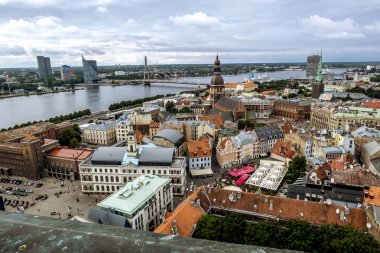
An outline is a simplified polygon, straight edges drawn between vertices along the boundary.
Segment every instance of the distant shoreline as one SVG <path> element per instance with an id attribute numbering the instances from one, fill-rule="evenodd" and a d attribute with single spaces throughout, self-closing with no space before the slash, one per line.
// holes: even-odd
<path id="1" fill-rule="evenodd" d="M 26 94 L 24 93 L 16 94 L 4 95 L 0 95 L 0 99 L 12 98 L 14 97 L 29 96 L 42 95 L 54 93 L 67 92 L 72 92 L 77 90 L 81 90 L 84 88 L 75 88 L 75 90 L 70 89 L 68 90 L 61 90 L 55 91 L 41 92 L 37 93 L 35 92 Z"/>

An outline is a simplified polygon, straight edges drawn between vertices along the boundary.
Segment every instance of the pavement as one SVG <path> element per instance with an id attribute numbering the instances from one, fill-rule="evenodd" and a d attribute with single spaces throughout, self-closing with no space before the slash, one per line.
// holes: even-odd
<path id="1" fill-rule="evenodd" d="M 45 178 L 38 181 L 33 181 L 18 177 L 9 177 L 10 180 L 17 179 L 22 180 L 23 182 L 33 182 L 34 186 L 29 186 L 0 183 L 0 186 L 16 188 L 16 187 L 26 189 L 32 189 L 33 193 L 25 197 L 12 195 L 0 194 L 4 198 L 14 200 L 14 199 L 27 201 L 31 204 L 36 203 L 23 211 L 24 213 L 34 215 L 45 216 L 66 219 L 70 213 L 73 216 L 77 215 L 83 218 L 87 218 L 90 207 L 94 207 L 98 202 L 106 197 L 106 195 L 87 195 L 82 193 L 80 189 L 80 182 L 79 180 L 72 182 L 65 180 L 64 182 L 64 186 L 62 187 L 57 179 L 53 178 Z M 49 196 L 46 200 L 36 200 L 35 198 L 40 194 Z M 9 212 L 16 212 L 17 209 L 8 205 L 9 206 L 5 206 L 5 210 Z M 43 183 L 42 187 L 36 189 L 35 184 L 39 182 Z M 51 214 L 55 211 L 57 214 L 53 215 Z M 56 195 L 61 192 L 60 194 Z"/>
<path id="2" fill-rule="evenodd" d="M 72 217 L 76 215 L 83 218 L 87 218 L 90 208 L 93 207 L 102 200 L 108 196 L 93 194 L 88 195 L 81 192 L 80 181 L 78 180 L 72 182 L 68 180 L 64 180 L 64 186 L 60 186 L 60 180 L 49 177 L 44 178 L 38 181 L 29 180 L 24 177 L 7 177 L 12 180 L 18 179 L 24 182 L 21 185 L 9 184 L 0 182 L 0 186 L 7 187 L 27 189 L 32 189 L 34 192 L 25 197 L 5 194 L 0 194 L 3 198 L 14 200 L 14 199 L 27 201 L 31 204 L 36 203 L 23 211 L 24 213 L 34 215 L 51 217 L 59 219 L 66 219 L 71 216 Z M 222 169 L 215 163 L 211 166 L 214 173 L 213 177 L 199 178 L 195 178 L 193 179 L 187 176 L 187 190 L 190 190 L 190 185 L 196 186 L 207 185 L 215 185 L 222 177 L 223 172 L 227 172 L 236 168 L 226 168 Z M 181 197 L 173 196 L 173 202 L 174 208 L 178 206 L 186 196 Z M 9 212 L 17 212 L 17 209 L 8 205 L 4 209 Z M 41 194 L 49 197 L 45 200 L 36 200 L 36 197 Z M 25 182 L 33 182 L 33 186 L 24 186 Z M 43 183 L 42 187 L 38 188 L 34 187 L 38 183 Z M 53 211 L 57 214 L 52 215 Z M 234 166 L 239 168 L 242 166 Z"/>

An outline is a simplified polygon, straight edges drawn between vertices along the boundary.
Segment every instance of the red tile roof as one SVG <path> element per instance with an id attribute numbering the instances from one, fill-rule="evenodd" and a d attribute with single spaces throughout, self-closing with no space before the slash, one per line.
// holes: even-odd
<path id="1" fill-rule="evenodd" d="M 284 158 L 292 159 L 298 154 L 293 148 L 291 143 L 286 141 L 277 141 L 273 149 L 272 150 L 272 154 L 280 156 Z"/>
<path id="2" fill-rule="evenodd" d="M 198 192 L 195 192 L 187 198 L 166 218 L 165 222 L 161 224 L 156 228 L 154 232 L 156 233 L 169 235 L 173 234 L 172 227 L 176 225 L 179 236 L 185 237 L 189 237 L 193 234 L 194 226 L 205 213 L 201 208 L 193 204 L 196 199 L 198 199 Z"/>
<path id="3" fill-rule="evenodd" d="M 213 123 L 220 127 L 223 126 L 223 120 L 221 115 L 209 115 L 207 116 L 200 116 L 198 119 L 201 121 L 206 121 L 210 123 Z"/>
<path id="4" fill-rule="evenodd" d="M 211 188 L 210 192 L 208 191 L 208 187 L 198 187 L 197 191 L 199 191 L 198 196 L 201 200 L 200 203 L 203 210 L 208 210 L 211 206 L 245 211 L 275 216 L 274 217 L 276 221 L 278 217 L 281 220 L 305 220 L 315 225 L 332 224 L 336 224 L 344 226 L 350 226 L 366 232 L 366 223 L 367 223 L 365 210 L 362 208 L 350 208 L 350 213 L 344 216 L 348 219 L 345 221 L 340 220 L 340 216 L 336 214 L 336 210 L 344 211 L 344 206 L 328 205 L 323 203 L 278 197 L 261 195 L 249 192 L 241 192 L 241 199 L 236 199 L 236 203 L 229 200 L 229 196 L 232 191 L 215 188 Z M 273 210 L 269 210 L 270 202 L 272 202 Z"/>
<path id="5" fill-rule="evenodd" d="M 211 155 L 211 150 L 208 139 L 207 137 L 201 137 L 198 141 L 192 140 L 188 141 L 188 150 L 190 158 L 197 158 L 210 157 Z"/>
<path id="6" fill-rule="evenodd" d="M 369 100 L 371 101 L 367 101 L 362 104 L 363 107 L 370 108 L 380 109 L 380 100 Z"/>
<path id="7" fill-rule="evenodd" d="M 48 157 L 52 157 L 70 159 L 85 160 L 87 157 L 91 155 L 93 151 L 81 149 L 74 149 L 59 147 L 57 148 L 56 148 L 47 154 Z"/>

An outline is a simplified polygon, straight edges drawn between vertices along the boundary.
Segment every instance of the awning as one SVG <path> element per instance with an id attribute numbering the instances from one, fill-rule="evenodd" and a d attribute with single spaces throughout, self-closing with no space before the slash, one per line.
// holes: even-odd
<path id="1" fill-rule="evenodd" d="M 205 176 L 209 175 L 212 176 L 213 174 L 212 169 L 210 168 L 207 168 L 203 169 L 191 169 L 190 171 L 191 175 L 195 177 L 200 176 Z"/>
<path id="2" fill-rule="evenodd" d="M 252 167 L 248 166 L 242 168 L 235 170 L 234 170 L 228 173 L 230 176 L 235 177 L 239 177 L 245 174 L 248 174 L 256 171 L 256 169 Z"/>

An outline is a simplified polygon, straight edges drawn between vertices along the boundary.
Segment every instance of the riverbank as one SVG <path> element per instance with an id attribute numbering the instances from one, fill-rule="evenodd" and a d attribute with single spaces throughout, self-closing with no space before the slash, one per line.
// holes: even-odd
<path id="1" fill-rule="evenodd" d="M 68 89 L 66 90 L 54 90 L 50 91 L 36 92 L 20 93 L 16 94 L 2 95 L 0 95 L 0 99 L 10 98 L 26 96 L 44 95 L 48 94 L 64 92 L 73 92 L 73 91 L 72 89 Z M 75 87 L 75 89 L 74 91 L 80 90 L 82 90 L 85 88 L 81 86 L 79 87 Z"/>

